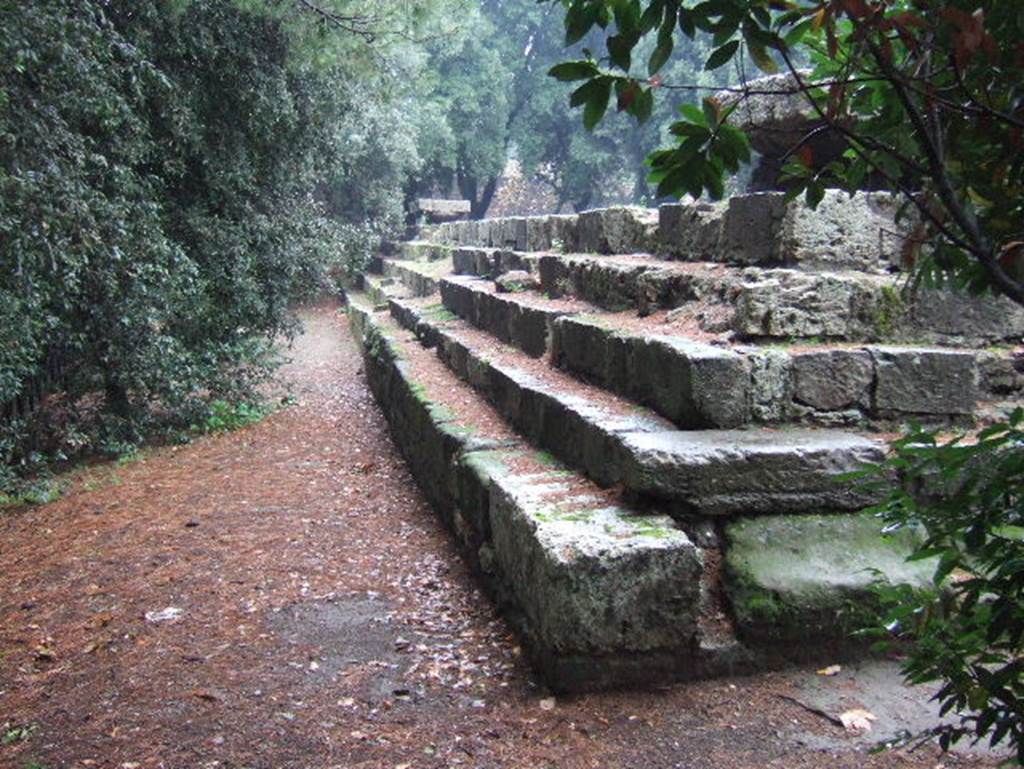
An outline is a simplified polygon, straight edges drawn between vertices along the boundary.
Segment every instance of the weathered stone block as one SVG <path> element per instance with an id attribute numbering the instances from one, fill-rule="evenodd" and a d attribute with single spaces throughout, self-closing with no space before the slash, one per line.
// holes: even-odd
<path id="1" fill-rule="evenodd" d="M 748 355 L 751 367 L 751 407 L 753 419 L 760 422 L 781 422 L 788 419 L 790 415 L 789 405 L 793 398 L 792 364 L 790 356 L 785 351 L 756 348 L 741 348 L 741 352 Z"/>
<path id="2" fill-rule="evenodd" d="M 501 248 L 516 250 L 526 250 L 527 240 L 527 220 L 522 217 L 511 217 L 496 220 L 498 234 L 497 243 L 492 237 L 492 245 Z"/>
<path id="3" fill-rule="evenodd" d="M 490 489 L 493 477 L 507 475 L 509 471 L 505 461 L 508 457 L 508 452 L 500 451 L 475 451 L 464 453 L 455 465 L 456 483 L 456 504 L 464 527 L 459 531 L 460 539 L 470 553 L 477 551 L 482 544 L 491 540 L 490 519 Z"/>
<path id="4" fill-rule="evenodd" d="M 628 395 L 648 405 L 680 426 L 686 428 L 728 428 L 743 425 L 750 420 L 750 373 L 748 361 L 737 353 L 678 337 L 652 336 L 648 337 L 633 337 L 630 341 L 630 372 L 625 381 L 629 383 Z"/>
<path id="5" fill-rule="evenodd" d="M 781 262 L 777 240 L 780 225 L 787 210 L 785 195 L 781 193 L 756 193 L 731 198 L 723 215 L 719 248 L 719 260 L 739 264 L 756 264 L 767 265 Z"/>
<path id="6" fill-rule="evenodd" d="M 494 251 L 490 249 L 471 246 L 464 246 L 454 250 L 452 255 L 453 261 L 453 272 L 460 275 L 487 277 L 493 273 Z"/>
<path id="7" fill-rule="evenodd" d="M 777 234 L 779 259 L 782 263 L 797 265 L 809 269 L 854 269 L 870 271 L 881 271 L 900 266 L 905 236 L 909 234 L 910 225 L 895 221 L 900 202 L 896 196 L 882 192 L 859 192 L 854 197 L 842 190 L 828 190 L 816 210 L 809 209 L 802 199 L 796 199 L 788 205 Z"/>
<path id="8" fill-rule="evenodd" d="M 910 305 L 907 332 L 909 338 L 925 338 L 943 344 L 970 346 L 991 344 L 1004 342 L 1018 344 L 1024 339 L 1024 308 L 1004 297 L 974 296 L 962 291 L 948 291 L 920 289 L 909 298 Z"/>
<path id="9" fill-rule="evenodd" d="M 709 289 L 708 280 L 700 275 L 668 269 L 646 269 L 636 274 L 634 287 L 628 292 L 634 296 L 634 302 L 641 316 L 646 316 L 662 308 L 675 308 L 690 302 L 698 301 L 705 297 Z"/>
<path id="10" fill-rule="evenodd" d="M 874 378 L 874 367 L 870 353 L 862 350 L 823 350 L 792 355 L 793 398 L 799 403 L 820 411 L 835 411 L 869 405 L 871 388 Z"/>
<path id="11" fill-rule="evenodd" d="M 813 274 L 781 269 L 753 272 L 754 279 L 738 287 L 733 330 L 743 338 L 783 338 L 877 339 L 884 332 L 880 306 L 884 299 L 882 278 L 849 274 Z"/>
<path id="12" fill-rule="evenodd" d="M 624 482 L 629 489 L 663 498 L 679 500 L 696 512 L 715 515 L 754 511 L 765 514 L 813 509 L 855 509 L 870 503 L 871 498 L 862 490 L 837 480 L 837 476 L 883 460 L 884 452 L 880 445 L 860 436 L 831 430 L 728 431 L 711 430 L 707 431 L 667 431 L 628 435 L 624 440 L 627 457 Z"/>
<path id="13" fill-rule="evenodd" d="M 551 323 L 562 314 L 556 311 L 516 304 L 508 301 L 511 309 L 510 317 L 509 336 L 512 343 L 528 355 L 532 357 L 540 357 L 547 354 Z"/>
<path id="14" fill-rule="evenodd" d="M 526 218 L 526 233 L 525 242 L 523 250 L 530 252 L 548 251 L 551 247 L 553 234 L 552 231 L 551 221 L 548 217 L 538 216 L 535 216 Z"/>
<path id="15" fill-rule="evenodd" d="M 991 352 L 979 353 L 978 359 L 980 380 L 983 390 L 990 394 L 1000 396 L 1017 394 L 1024 390 L 1024 356 L 1020 353 L 1009 355 Z"/>
<path id="16" fill-rule="evenodd" d="M 605 263 L 600 260 L 563 256 L 541 256 L 539 270 L 543 291 L 556 298 L 572 293 L 605 309 L 614 310 L 626 309 L 638 306 L 638 278 L 646 269 L 640 265 Z"/>
<path id="17" fill-rule="evenodd" d="M 536 276 L 523 270 L 513 270 L 503 273 L 495 279 L 496 288 L 499 292 L 508 293 L 518 293 L 539 288 L 540 284 Z"/>
<path id="18" fill-rule="evenodd" d="M 579 250 L 579 215 L 572 215 L 555 215 L 547 217 L 551 233 L 551 250 L 569 253 Z"/>
<path id="19" fill-rule="evenodd" d="M 586 253 L 609 254 L 628 254 L 650 251 L 657 226 L 657 211 L 634 207 L 621 206 L 582 212 L 578 218 L 579 250 Z"/>
<path id="20" fill-rule="evenodd" d="M 973 413 L 979 395 L 978 370 L 974 353 L 951 350 L 877 347 L 870 350 L 875 362 L 876 372 L 876 384 L 874 396 L 874 408 L 880 415 L 899 414 L 956 415 Z"/>
<path id="21" fill-rule="evenodd" d="M 726 526 L 726 586 L 741 637 L 751 641 L 788 642 L 805 644 L 823 640 L 844 640 L 871 619 L 879 606 L 870 586 L 878 573 L 891 584 L 905 583 L 922 588 L 928 586 L 936 566 L 934 560 L 911 562 L 906 560 L 920 539 L 909 529 L 887 537 L 881 536 L 881 522 L 871 514 L 823 516 L 813 515 L 742 518 Z"/>
<path id="22" fill-rule="evenodd" d="M 536 265 L 539 261 L 539 256 L 506 250 L 498 250 L 495 254 L 495 265 L 491 276 L 499 276 L 509 272 L 526 272 L 534 275 L 538 273 Z"/>
<path id="23" fill-rule="evenodd" d="M 588 505 L 569 496 L 557 477 L 497 478 L 492 485 L 490 518 L 498 569 L 525 610 L 531 631 L 545 648 L 557 653 L 607 654 L 668 649 L 687 650 L 696 631 L 702 561 L 700 550 L 665 516 L 636 516 L 618 508 L 601 506 L 596 501 Z"/>
<path id="24" fill-rule="evenodd" d="M 562 316 L 552 325 L 552 356 L 557 364 L 590 381 L 618 392 L 627 387 L 630 376 L 629 353 L 629 340 L 617 335 L 610 329 L 602 325 L 598 319 L 578 316 Z"/>
<path id="25" fill-rule="evenodd" d="M 444 279 L 440 283 L 440 291 L 443 304 L 449 311 L 462 318 L 471 320 L 476 317 L 475 304 L 475 292 L 464 283 L 452 280 Z"/>
<path id="26" fill-rule="evenodd" d="M 667 255 L 691 261 L 722 261 L 719 246 L 723 217 L 727 207 L 727 203 L 688 202 L 686 203 L 664 204 L 659 207 L 659 221 L 657 233 L 658 252 Z"/>

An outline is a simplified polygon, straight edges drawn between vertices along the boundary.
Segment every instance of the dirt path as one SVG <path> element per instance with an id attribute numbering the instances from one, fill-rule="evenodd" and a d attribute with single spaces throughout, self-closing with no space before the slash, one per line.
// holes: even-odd
<path id="1" fill-rule="evenodd" d="M 0 738 L 0 767 L 69 767 L 273 769 L 479 767 L 555 768 L 882 767 L 991 766 L 996 761 L 938 756 L 929 748 L 907 754 L 866 755 L 870 740 L 854 738 L 778 694 L 839 708 L 861 705 L 888 708 L 874 734 L 893 730 L 882 720 L 928 709 L 920 696 L 890 685 L 877 705 L 857 675 L 817 680 L 812 670 L 679 686 L 657 692 L 612 694 L 553 700 L 532 681 L 513 639 L 476 587 L 400 460 L 365 384 L 358 356 L 342 316 L 328 306 L 307 313 L 307 329 L 283 375 L 292 380 L 298 403 L 247 429 L 147 454 L 138 462 L 92 469 L 77 476 L 71 493 L 51 505 L 0 515 L 0 654 Z"/>

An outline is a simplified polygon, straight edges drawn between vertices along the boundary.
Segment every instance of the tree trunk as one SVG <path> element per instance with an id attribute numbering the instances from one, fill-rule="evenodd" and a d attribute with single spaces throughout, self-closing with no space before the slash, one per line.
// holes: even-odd
<path id="1" fill-rule="evenodd" d="M 499 178 L 497 177 L 491 179 L 486 183 L 477 200 L 471 201 L 471 219 L 483 219 L 486 215 L 489 208 L 492 202 L 498 186 Z"/>

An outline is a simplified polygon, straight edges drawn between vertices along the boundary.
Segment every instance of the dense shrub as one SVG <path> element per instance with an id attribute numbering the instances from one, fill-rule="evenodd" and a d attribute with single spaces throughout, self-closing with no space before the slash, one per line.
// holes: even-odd
<path id="1" fill-rule="evenodd" d="M 1024 412 L 1018 411 L 1008 420 L 985 429 L 975 441 L 941 439 L 933 432 L 911 432 L 893 444 L 894 456 L 882 469 L 885 477 L 897 476 L 901 481 L 878 510 L 889 532 L 908 526 L 921 528 L 926 536 L 912 557 L 937 559 L 934 588 L 923 592 L 908 585 L 878 585 L 886 610 L 872 634 L 883 639 L 913 640 L 915 648 L 904 664 L 904 673 L 912 683 L 942 682 L 936 697 L 942 714 L 956 714 L 959 718 L 936 727 L 928 736 L 937 735 L 945 748 L 963 738 L 1013 745 L 1018 763 L 1024 763 L 1024 493 Z"/>
<path id="2" fill-rule="evenodd" d="M 300 21 L 230 2 L 137 0 L 9 2 L 0 2 L 0 273 L 0 410 L 27 394 L 47 372 L 47 360 L 60 359 L 59 401 L 28 420 L 2 419 L 0 485 L 10 485 L 13 467 L 28 467 L 36 457 L 97 448 L 117 452 L 129 449 L 154 429 L 203 422 L 211 401 L 244 399 L 273 366 L 272 342 L 296 328 L 290 304 L 328 286 L 333 272 L 367 256 L 382 233 L 399 221 L 404 170 L 419 161 L 408 139 L 382 130 L 381 122 L 394 119 L 396 98 L 376 95 L 376 126 L 358 121 L 365 88 L 340 58 L 315 61 L 296 49 Z M 353 135 L 357 125 L 390 138 L 358 147 Z"/>

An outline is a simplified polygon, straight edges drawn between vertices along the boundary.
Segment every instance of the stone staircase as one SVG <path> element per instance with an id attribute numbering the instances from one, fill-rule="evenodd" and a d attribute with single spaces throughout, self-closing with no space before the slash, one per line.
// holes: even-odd
<path id="1" fill-rule="evenodd" d="M 739 197 L 722 204 L 665 205 L 658 210 L 616 208 L 565 215 L 439 224 L 377 259 L 349 298 L 351 320 L 364 346 L 368 378 L 414 474 L 515 626 L 549 686 L 577 690 L 738 672 L 791 659 L 840 652 L 870 604 L 871 569 L 902 581 L 925 582 L 932 565 L 904 563 L 911 534 L 882 540 L 875 520 L 860 511 L 874 500 L 868 490 L 844 480 L 844 474 L 885 457 L 887 435 L 907 420 L 949 426 L 978 424 L 1016 403 L 1024 386 L 1024 364 L 1012 347 L 1024 337 L 1024 312 L 1010 303 L 928 289 L 901 291 L 900 236 L 893 200 L 885 195 L 830 192 L 816 213 L 773 192 Z"/>

